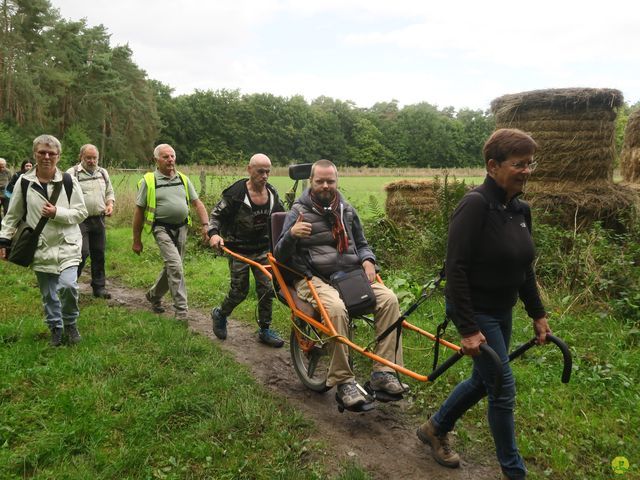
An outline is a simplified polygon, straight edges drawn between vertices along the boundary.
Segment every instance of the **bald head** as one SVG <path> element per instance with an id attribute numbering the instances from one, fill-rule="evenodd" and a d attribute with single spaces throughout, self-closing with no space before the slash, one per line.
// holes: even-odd
<path id="1" fill-rule="evenodd" d="M 7 164 L 6 160 L 4 158 L 0 158 L 0 170 L 4 170 L 2 169 L 6 168 Z"/>
<path id="2" fill-rule="evenodd" d="M 249 182 L 251 185 L 253 190 L 259 192 L 263 191 L 266 186 L 271 169 L 271 162 L 268 156 L 258 152 L 251 157 L 247 169 L 249 176 Z"/>
<path id="3" fill-rule="evenodd" d="M 271 162 L 268 156 L 264 154 L 260 153 L 258 153 L 253 155 L 250 159 L 249 163 L 249 167 L 268 164 L 268 165 L 270 169 L 271 163 Z"/>

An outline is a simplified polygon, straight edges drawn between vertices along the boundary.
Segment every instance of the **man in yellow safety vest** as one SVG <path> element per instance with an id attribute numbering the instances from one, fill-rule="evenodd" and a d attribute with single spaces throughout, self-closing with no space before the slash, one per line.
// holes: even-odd
<path id="1" fill-rule="evenodd" d="M 188 310 L 187 295 L 183 269 L 183 260 L 188 228 L 191 223 L 189 205 L 194 207 L 201 223 L 203 241 L 207 242 L 208 217 L 206 208 L 199 198 L 195 189 L 188 177 L 176 170 L 176 155 L 174 150 L 169 144 L 160 144 L 153 150 L 157 168 L 154 172 L 149 172 L 139 181 L 133 223 L 133 239 L 132 250 L 139 255 L 143 249 L 141 234 L 143 230 L 153 234 L 164 262 L 164 267 L 153 286 L 146 292 L 146 297 L 155 313 L 165 312 L 160 301 L 167 291 L 171 292 L 176 320 L 186 320 Z"/>

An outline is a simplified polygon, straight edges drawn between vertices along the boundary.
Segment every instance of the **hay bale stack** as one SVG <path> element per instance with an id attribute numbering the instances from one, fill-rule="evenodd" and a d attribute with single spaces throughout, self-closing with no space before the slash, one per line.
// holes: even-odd
<path id="1" fill-rule="evenodd" d="M 624 180 L 628 182 L 636 182 L 640 183 L 640 109 L 636 109 L 629 117 L 625 132 L 623 147 L 620 158 L 621 168 L 621 172 Z"/>
<path id="2" fill-rule="evenodd" d="M 436 182 L 428 180 L 401 180 L 385 185 L 385 190 L 387 193 L 385 207 L 387 216 L 396 223 L 403 224 L 408 222 L 410 218 L 424 218 L 431 213 L 436 211 L 438 207 L 438 187 Z"/>
<path id="3" fill-rule="evenodd" d="M 599 89 L 573 88 L 562 89 L 539 90 L 506 95 L 492 101 L 491 108 L 495 116 L 497 128 L 518 128 L 530 134 L 541 147 L 536 153 L 538 168 L 531 178 L 531 182 L 566 181 L 611 181 L 613 176 L 613 167 L 615 152 L 615 122 L 617 114 L 616 109 L 622 105 L 623 97 L 620 91 L 612 89 Z"/>
<path id="4" fill-rule="evenodd" d="M 405 224 L 426 219 L 433 213 L 442 211 L 442 208 L 455 207 L 459 198 L 472 187 L 462 182 L 453 182 L 445 175 L 442 179 L 428 180 L 399 180 L 385 185 L 385 190 L 387 194 L 385 206 L 387 217 L 398 224 Z M 455 204 L 446 206 L 443 204 L 452 202 Z"/>
<path id="5" fill-rule="evenodd" d="M 626 231 L 637 219 L 640 206 L 640 190 L 627 185 L 615 184 L 611 182 L 593 182 L 589 183 L 567 182 L 551 182 L 547 183 L 533 182 L 528 184 L 524 198 L 536 211 L 536 220 L 541 222 L 579 230 L 590 226 L 596 221 L 600 221 L 604 227 L 621 233 Z"/>

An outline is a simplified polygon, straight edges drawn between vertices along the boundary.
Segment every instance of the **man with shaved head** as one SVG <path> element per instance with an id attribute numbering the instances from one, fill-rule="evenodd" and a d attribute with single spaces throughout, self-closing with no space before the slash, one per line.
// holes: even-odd
<path id="1" fill-rule="evenodd" d="M 239 180 L 223 191 L 221 199 L 210 213 L 209 225 L 210 247 L 220 250 L 225 246 L 235 252 L 260 264 L 268 264 L 266 256 L 269 250 L 269 222 L 272 213 L 284 210 L 276 190 L 268 181 L 271 168 L 271 160 L 265 154 L 259 153 L 252 156 L 247 169 L 250 177 Z M 246 298 L 249 288 L 249 270 L 253 271 L 258 299 L 258 322 L 260 329 L 258 336 L 260 341 L 275 348 L 283 347 L 284 342 L 275 331 L 270 329 L 273 297 L 271 280 L 256 267 L 229 256 L 230 288 L 220 307 L 213 308 L 211 313 L 214 334 L 223 341 L 227 336 L 227 319 L 234 309 L 238 305 Z"/>

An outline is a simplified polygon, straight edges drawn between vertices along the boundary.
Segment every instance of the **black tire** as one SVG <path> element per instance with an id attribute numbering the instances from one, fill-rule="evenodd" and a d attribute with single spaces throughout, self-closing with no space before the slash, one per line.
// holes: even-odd
<path id="1" fill-rule="evenodd" d="M 304 385 L 311 390 L 319 393 L 323 393 L 331 389 L 326 384 L 330 360 L 328 351 L 329 347 L 328 343 L 322 344 L 313 342 L 305 338 L 302 339 L 302 344 L 298 338 L 300 334 L 294 325 L 291 330 L 290 343 L 290 350 L 292 362 L 295 370 L 298 376 Z M 312 338 L 316 338 L 319 336 L 313 327 L 304 321 L 296 318 L 295 321 L 298 328 L 306 335 Z"/>

